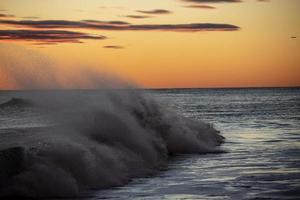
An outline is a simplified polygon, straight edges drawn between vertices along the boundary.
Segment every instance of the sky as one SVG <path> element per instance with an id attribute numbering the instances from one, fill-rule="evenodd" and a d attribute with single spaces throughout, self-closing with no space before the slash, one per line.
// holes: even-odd
<path id="1" fill-rule="evenodd" d="M 34 87 L 35 83 L 42 85 L 51 85 L 54 79 L 67 88 L 81 87 L 81 83 L 90 82 L 88 80 L 75 81 L 85 74 L 102 73 L 112 74 L 123 79 L 129 80 L 141 87 L 148 88 L 204 88 L 227 87 L 267 87 L 300 86 L 300 0 L 136 0 L 0 0 L 0 89 L 17 89 L 29 87 Z"/>

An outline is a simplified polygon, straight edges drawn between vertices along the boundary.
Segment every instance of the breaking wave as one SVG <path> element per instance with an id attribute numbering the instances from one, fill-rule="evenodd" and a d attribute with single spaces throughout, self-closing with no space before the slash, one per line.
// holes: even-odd
<path id="1" fill-rule="evenodd" d="M 11 98 L 10 100 L 1 104 L 0 103 L 0 108 L 18 107 L 22 107 L 33 106 L 33 105 L 30 101 L 20 98 Z"/>
<path id="2" fill-rule="evenodd" d="M 45 128 L 33 128 L 21 130 L 23 134 L 17 134 L 15 130 L 10 132 L 10 141 L 4 144 L 0 142 L 0 196 L 51 197 L 70 197 L 79 195 L 84 191 L 91 189 L 97 189 L 126 184 L 131 178 L 149 175 L 165 166 L 170 155 L 192 153 L 205 153 L 220 152 L 219 145 L 225 140 L 211 125 L 182 116 L 171 109 L 166 108 L 166 104 L 157 101 L 140 91 L 131 90 L 97 91 L 97 95 L 91 94 L 61 92 L 27 97 L 23 99 L 14 99 L 0 106 L 22 104 L 30 102 L 39 105 L 41 111 L 55 123 Z"/>

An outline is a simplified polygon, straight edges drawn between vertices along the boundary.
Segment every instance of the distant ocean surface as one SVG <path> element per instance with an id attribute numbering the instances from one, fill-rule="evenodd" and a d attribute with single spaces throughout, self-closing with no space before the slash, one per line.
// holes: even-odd
<path id="1" fill-rule="evenodd" d="M 257 199 L 300 199 L 300 88 L 262 88 L 260 89 L 170 89 L 145 91 L 150 95 L 162 102 L 164 106 L 171 107 L 178 112 L 189 118 L 206 122 L 212 124 L 226 139 L 221 148 L 225 153 L 179 155 L 170 159 L 165 169 L 144 178 L 135 178 L 126 185 L 92 192 L 80 197 L 80 199 L 162 199 Z M 23 91 L 15 92 L 3 90 L 0 94 L 0 141 L 3 130 L 33 127 L 42 127 L 44 122 L 39 115 L 30 113 L 32 111 L 22 108 L 17 108 L 13 110 L 1 109 L 1 105 L 13 98 L 18 97 L 30 92 Z"/>

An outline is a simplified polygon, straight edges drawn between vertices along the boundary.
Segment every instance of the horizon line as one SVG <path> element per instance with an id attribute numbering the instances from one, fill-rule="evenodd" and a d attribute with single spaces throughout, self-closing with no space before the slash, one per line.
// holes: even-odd
<path id="1" fill-rule="evenodd" d="M 241 86 L 233 87 L 174 87 L 154 88 L 138 87 L 118 88 L 89 88 L 91 89 L 87 88 L 60 88 L 38 89 L 0 89 L 1 93 L 3 91 L 66 91 L 71 90 L 75 91 L 80 90 L 105 90 L 109 89 L 122 90 L 130 89 L 141 90 L 184 90 L 201 89 L 205 90 L 206 89 L 213 89 L 217 90 L 224 89 L 288 89 L 286 88 L 295 89 L 300 89 L 300 85 L 298 86 L 249 86 L 245 87 Z"/>

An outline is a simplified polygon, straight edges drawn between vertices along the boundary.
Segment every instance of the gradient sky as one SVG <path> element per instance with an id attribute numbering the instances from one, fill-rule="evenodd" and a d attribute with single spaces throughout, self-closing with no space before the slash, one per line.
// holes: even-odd
<path id="1" fill-rule="evenodd" d="M 133 81 L 144 88 L 230 87 L 300 86 L 300 0 L 294 0 L 195 0 L 40 0 L 0 0 L 0 89 L 22 88 L 23 83 L 15 78 L 27 73 L 28 67 L 34 60 L 49 59 L 53 63 L 57 63 L 56 72 L 63 79 L 68 79 L 70 73 L 81 74 L 80 68 L 88 67 L 96 70 L 111 73 Z M 43 71 L 34 64 L 30 67 L 31 74 L 38 73 L 41 79 L 47 77 L 48 64 L 43 63 Z M 22 60 L 17 64 L 10 64 L 17 60 Z M 36 56 L 26 56 L 32 54 Z"/>

